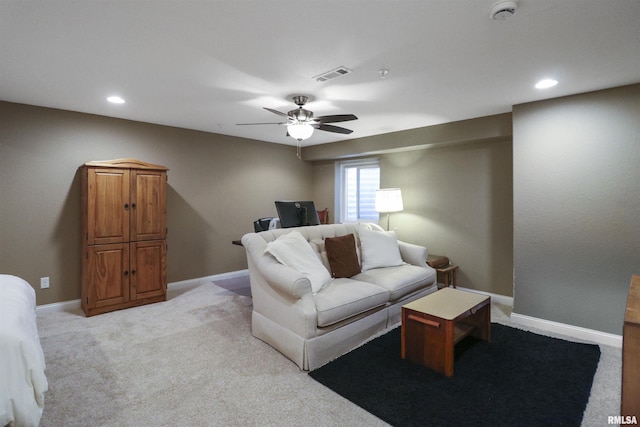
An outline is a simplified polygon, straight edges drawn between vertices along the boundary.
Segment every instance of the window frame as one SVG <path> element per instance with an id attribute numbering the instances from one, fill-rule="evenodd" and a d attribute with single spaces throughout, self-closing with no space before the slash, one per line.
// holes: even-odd
<path id="1" fill-rule="evenodd" d="M 377 168 L 380 173 L 380 159 L 376 157 L 373 158 L 365 158 L 361 159 L 340 161 L 336 162 L 335 171 L 335 199 L 334 203 L 335 209 L 335 216 L 336 222 L 343 223 L 356 223 L 362 221 L 379 223 L 379 216 L 377 220 L 357 218 L 355 221 L 345 219 L 346 205 L 346 170 L 355 167 L 359 169 L 370 168 Z M 380 189 L 380 176 L 379 178 L 377 189 Z"/>

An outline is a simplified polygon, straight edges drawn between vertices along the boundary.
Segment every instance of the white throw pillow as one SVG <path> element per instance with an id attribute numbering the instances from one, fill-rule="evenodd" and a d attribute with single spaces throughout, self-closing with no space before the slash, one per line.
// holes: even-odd
<path id="1" fill-rule="evenodd" d="M 270 253 L 282 264 L 289 266 L 307 277 L 311 283 L 312 291 L 315 293 L 322 289 L 325 285 L 331 281 L 331 276 L 328 270 L 324 266 L 316 253 L 307 240 L 298 231 L 293 231 L 279 237 L 274 241 L 268 243 L 264 253 Z"/>
<path id="2" fill-rule="evenodd" d="M 362 271 L 382 267 L 398 266 L 403 264 L 398 245 L 397 238 L 394 231 L 378 231 L 370 230 L 359 226 L 358 233 L 360 240 L 362 255 Z"/>
<path id="3" fill-rule="evenodd" d="M 309 242 L 311 246 L 314 250 L 321 261 L 325 268 L 329 271 L 331 270 L 325 245 L 325 241 L 322 239 L 314 239 Z"/>

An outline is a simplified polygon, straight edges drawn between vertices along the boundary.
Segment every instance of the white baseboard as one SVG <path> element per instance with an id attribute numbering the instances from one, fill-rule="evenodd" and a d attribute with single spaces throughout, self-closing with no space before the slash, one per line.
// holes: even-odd
<path id="1" fill-rule="evenodd" d="M 540 330 L 554 333 L 577 339 L 593 342 L 599 344 L 622 348 L 622 336 L 557 322 L 528 316 L 512 312 L 510 318 L 513 324 L 529 328 L 535 328 Z M 480 291 L 473 289 L 458 287 L 458 289 L 490 296 L 492 301 L 513 307 L 513 298 L 506 296 Z"/>
<path id="2" fill-rule="evenodd" d="M 72 300 L 42 305 L 36 306 L 36 315 L 39 316 L 52 313 L 52 312 L 67 311 L 73 310 L 81 308 L 81 302 L 80 298 L 75 300 Z"/>
<path id="3" fill-rule="evenodd" d="M 579 339 L 593 342 L 599 344 L 622 348 L 622 336 L 585 328 L 561 323 L 557 322 L 533 317 L 516 313 L 511 313 L 511 321 L 515 324 L 527 327 L 531 327 Z"/>
<path id="4" fill-rule="evenodd" d="M 247 276 L 249 273 L 247 269 L 234 271 L 198 278 L 169 283 L 167 285 L 167 290 L 178 289 L 184 287 L 193 286 L 217 280 L 222 280 Z M 80 299 L 41 305 L 36 307 L 36 315 L 43 315 L 59 311 L 65 311 L 79 309 L 81 308 L 81 303 Z"/>

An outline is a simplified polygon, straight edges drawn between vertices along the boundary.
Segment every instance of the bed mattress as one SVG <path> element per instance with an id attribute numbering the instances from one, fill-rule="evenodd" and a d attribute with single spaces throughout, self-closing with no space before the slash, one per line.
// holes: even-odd
<path id="1" fill-rule="evenodd" d="M 45 374 L 45 361 L 37 330 L 35 309 L 36 303 L 34 289 L 25 281 L 19 277 L 8 275 L 0 275 L 0 379 L 0 426 L 38 426 L 44 407 L 44 394 L 49 387 Z"/>

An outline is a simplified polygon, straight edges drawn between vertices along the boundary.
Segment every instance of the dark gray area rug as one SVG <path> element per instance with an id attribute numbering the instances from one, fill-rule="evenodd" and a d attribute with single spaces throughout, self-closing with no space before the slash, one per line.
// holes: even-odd
<path id="1" fill-rule="evenodd" d="M 541 335 L 493 323 L 491 343 L 468 337 L 456 345 L 456 357 L 453 377 L 449 378 L 423 367 L 400 359 L 400 328 L 395 329 L 326 365 L 309 373 L 311 377 L 352 402 L 394 426 L 546 426 L 580 426 L 600 356 L 598 345 L 577 343 Z"/>

